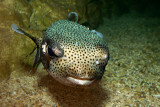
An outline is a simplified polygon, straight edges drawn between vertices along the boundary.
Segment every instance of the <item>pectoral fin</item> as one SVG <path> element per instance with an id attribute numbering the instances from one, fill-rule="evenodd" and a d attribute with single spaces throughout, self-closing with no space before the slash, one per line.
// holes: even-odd
<path id="1" fill-rule="evenodd" d="M 35 73 L 38 67 L 38 65 L 39 65 L 41 61 L 40 56 L 40 48 L 37 48 L 37 49 L 34 61 L 33 67 L 31 71 L 33 73 Z"/>
<path id="2" fill-rule="evenodd" d="M 40 51 L 41 39 L 36 38 L 29 34 L 24 31 L 15 25 L 13 23 L 11 26 L 12 30 L 20 34 L 25 35 L 34 41 L 34 43 L 38 46 L 30 53 L 32 54 L 37 47 L 37 50 L 34 62 L 33 67 L 31 71 L 33 72 L 31 73 L 35 73 L 39 64 L 40 64 L 41 60 L 40 55 Z"/>

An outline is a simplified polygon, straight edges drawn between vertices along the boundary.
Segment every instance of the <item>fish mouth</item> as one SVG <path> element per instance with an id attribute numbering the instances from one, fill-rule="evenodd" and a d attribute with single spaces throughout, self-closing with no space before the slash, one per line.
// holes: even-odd
<path id="1" fill-rule="evenodd" d="M 95 80 L 95 78 L 82 78 L 76 77 L 69 75 L 68 77 L 67 75 L 67 80 L 68 80 L 73 83 L 79 85 L 88 85 L 92 84 Z"/>

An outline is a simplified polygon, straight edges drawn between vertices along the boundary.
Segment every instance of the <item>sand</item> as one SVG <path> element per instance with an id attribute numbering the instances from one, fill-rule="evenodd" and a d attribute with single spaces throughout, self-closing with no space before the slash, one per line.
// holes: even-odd
<path id="1" fill-rule="evenodd" d="M 27 71 L 31 68 L 22 67 L 12 72 L 9 78 L 0 83 L 0 106 L 5 107 L 69 107 L 160 107 L 160 43 L 160 21 L 158 18 L 140 17 L 133 15 L 125 15 L 119 18 L 108 19 L 104 19 L 104 23 L 96 30 L 103 34 L 105 40 L 108 45 L 110 52 L 110 59 L 106 68 L 104 75 L 100 83 L 87 88 L 77 87 L 73 87 L 65 86 L 55 81 L 41 66 L 35 75 L 30 75 Z"/>

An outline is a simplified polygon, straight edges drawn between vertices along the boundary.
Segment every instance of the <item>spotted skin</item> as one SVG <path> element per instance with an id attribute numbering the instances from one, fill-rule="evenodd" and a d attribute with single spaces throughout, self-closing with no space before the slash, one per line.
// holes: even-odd
<path id="1" fill-rule="evenodd" d="M 80 25 L 77 23 L 71 21 L 65 20 L 61 20 L 56 22 L 52 25 L 52 26 L 48 28 L 44 34 L 43 38 L 42 45 L 46 43 L 46 41 L 50 41 L 52 43 L 56 44 L 58 43 L 60 47 L 64 50 L 64 54 L 63 57 L 54 57 L 49 63 L 50 66 L 46 66 L 47 71 L 54 77 L 62 78 L 66 78 L 68 75 L 71 76 L 79 78 L 85 78 L 96 79 L 100 80 L 104 72 L 105 66 L 107 63 L 108 59 L 108 55 L 109 55 L 107 46 L 104 42 L 102 38 L 101 38 L 96 34 L 84 26 Z M 48 65 L 47 59 L 43 53 L 42 55 L 41 55 L 43 59 L 42 62 L 44 65 Z"/>
<path id="2" fill-rule="evenodd" d="M 107 65 L 109 58 L 109 53 L 107 45 L 106 45 L 101 37 L 96 34 L 98 33 L 93 32 L 84 26 L 81 25 L 77 23 L 77 21 L 64 20 L 60 20 L 51 25 L 44 33 L 43 37 L 42 38 L 42 42 L 39 38 L 39 42 L 40 44 L 36 47 L 40 46 L 38 57 L 37 56 L 38 61 L 36 62 L 42 62 L 45 68 L 53 78 L 62 83 L 66 85 L 74 86 L 79 85 L 85 86 L 90 85 L 97 81 L 101 79 L 103 75 L 105 70 L 105 66 Z"/>

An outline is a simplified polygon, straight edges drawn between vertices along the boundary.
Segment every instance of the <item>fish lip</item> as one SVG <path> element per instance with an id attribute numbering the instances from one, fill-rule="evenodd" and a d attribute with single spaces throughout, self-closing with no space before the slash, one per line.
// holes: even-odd
<path id="1" fill-rule="evenodd" d="M 68 77 L 71 77 L 75 79 L 82 80 L 87 80 L 91 81 L 95 79 L 96 78 L 91 78 L 87 77 L 89 78 L 81 77 L 77 77 L 70 75 L 66 76 Z"/>
<path id="2" fill-rule="evenodd" d="M 95 80 L 95 78 L 80 78 L 72 76 L 67 76 L 67 80 L 68 80 L 73 83 L 79 85 L 88 85 L 92 84 Z"/>

